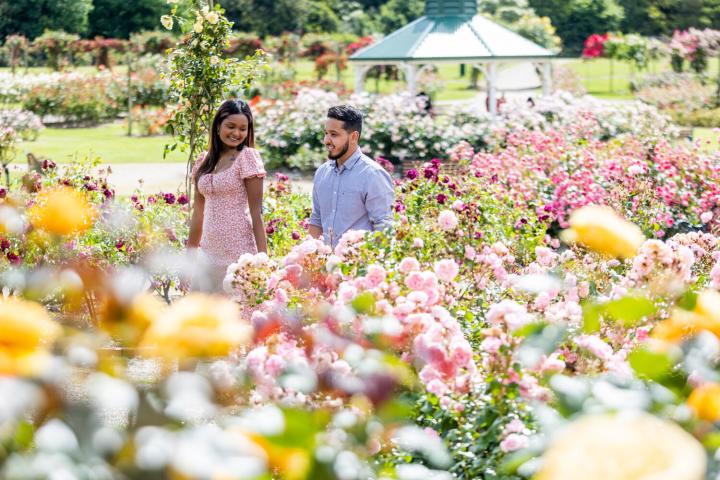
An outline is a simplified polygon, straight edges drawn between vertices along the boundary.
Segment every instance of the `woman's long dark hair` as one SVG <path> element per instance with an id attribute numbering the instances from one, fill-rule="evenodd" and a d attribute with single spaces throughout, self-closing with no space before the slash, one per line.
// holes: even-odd
<path id="1" fill-rule="evenodd" d="M 196 181 L 204 174 L 213 172 L 218 162 L 223 149 L 223 144 L 219 134 L 219 130 L 222 123 L 225 119 L 232 115 L 239 114 L 246 116 L 248 123 L 248 129 L 246 139 L 236 148 L 239 151 L 246 147 L 254 148 L 255 144 L 254 137 L 254 127 L 253 116 L 249 105 L 244 100 L 226 100 L 219 107 L 213 119 L 209 134 L 209 147 L 206 157 L 198 170 Z"/>

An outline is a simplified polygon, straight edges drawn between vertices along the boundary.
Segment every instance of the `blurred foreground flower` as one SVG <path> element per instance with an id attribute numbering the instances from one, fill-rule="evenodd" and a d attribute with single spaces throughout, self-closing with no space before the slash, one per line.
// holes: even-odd
<path id="1" fill-rule="evenodd" d="M 141 343 L 142 347 L 152 348 L 157 355 L 170 359 L 198 358 L 224 356 L 239 347 L 250 343 L 252 336 L 252 327 L 241 319 L 240 311 L 236 303 L 226 298 L 201 294 L 191 294 L 175 303 L 150 325 Z"/>
<path id="2" fill-rule="evenodd" d="M 36 228 L 55 235 L 68 235 L 82 233 L 92 226 L 97 216 L 97 211 L 82 192 L 68 187 L 59 187 L 43 191 L 37 195 L 35 202 L 28 213 L 31 224 Z"/>
<path id="3" fill-rule="evenodd" d="M 658 340 L 669 342 L 677 342 L 694 335 L 702 330 L 707 330 L 720 339 L 720 293 L 713 290 L 705 290 L 697 295 L 693 311 L 675 307 L 670 318 L 658 323 L 653 330 L 652 337 Z"/>
<path id="4" fill-rule="evenodd" d="M 60 326 L 52 320 L 45 309 L 39 304 L 14 298 L 9 298 L 0 301 L 0 374 L 19 375 L 32 375 L 39 372 L 49 357 L 48 349 L 61 332 Z"/>
<path id="5" fill-rule="evenodd" d="M 646 239 L 640 228 L 621 217 L 608 207 L 597 205 L 588 205 L 572 212 L 569 219 L 570 228 L 563 231 L 561 237 L 563 241 L 570 244 L 578 243 L 593 251 L 614 257 L 627 258 L 632 258 Z"/>
<path id="6" fill-rule="evenodd" d="M 104 303 L 100 320 L 100 327 L 116 340 L 126 346 L 132 347 L 136 346 L 149 326 L 162 315 L 164 304 L 156 297 L 149 294 L 136 295 L 127 304 L 116 298 L 110 298 Z"/>
<path id="7" fill-rule="evenodd" d="M 674 423 L 653 416 L 644 412 L 625 412 L 618 414 L 607 414 L 586 416 L 572 423 L 554 439 L 544 456 L 542 466 L 535 480 L 616 480 L 639 479 L 668 480 L 700 480 L 705 478 L 706 460 L 704 448 L 695 438 Z"/>
<path id="8" fill-rule="evenodd" d="M 688 405 L 695 413 L 699 418 L 713 422 L 720 421 L 720 384 L 714 383 L 709 383 L 696 388 L 691 394 L 688 399 Z"/>

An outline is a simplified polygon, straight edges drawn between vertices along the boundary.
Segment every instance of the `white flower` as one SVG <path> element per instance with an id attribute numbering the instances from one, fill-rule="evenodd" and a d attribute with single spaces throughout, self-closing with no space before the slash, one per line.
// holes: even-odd
<path id="1" fill-rule="evenodd" d="M 202 33 L 203 29 L 202 19 L 198 19 L 198 21 L 194 24 L 193 28 L 194 32 L 198 33 Z"/>
<path id="2" fill-rule="evenodd" d="M 167 15 L 163 15 L 161 18 L 161 22 L 162 26 L 170 31 L 173 27 L 173 19 L 171 16 Z"/>
<path id="3" fill-rule="evenodd" d="M 220 63 L 220 59 L 218 56 L 214 55 L 213 55 L 210 60 L 210 63 L 213 65 L 217 65 Z"/>
<path id="4" fill-rule="evenodd" d="M 179 0 L 167 0 L 167 4 L 177 4 Z"/>
<path id="5" fill-rule="evenodd" d="M 217 12 L 213 11 L 211 11 L 205 15 L 205 19 L 211 24 L 217 24 L 220 18 Z"/>

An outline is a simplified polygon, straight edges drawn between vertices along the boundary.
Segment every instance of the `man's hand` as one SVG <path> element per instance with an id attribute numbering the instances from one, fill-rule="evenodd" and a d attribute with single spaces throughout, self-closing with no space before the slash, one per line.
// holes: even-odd
<path id="1" fill-rule="evenodd" d="M 318 239 L 322 239 L 323 231 L 321 227 L 314 225 L 310 224 L 308 229 L 308 233 L 314 238 Z"/>

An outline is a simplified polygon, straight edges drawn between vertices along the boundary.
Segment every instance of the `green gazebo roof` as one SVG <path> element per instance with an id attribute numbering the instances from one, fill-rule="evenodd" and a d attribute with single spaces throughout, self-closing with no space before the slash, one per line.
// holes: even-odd
<path id="1" fill-rule="evenodd" d="M 424 16 L 389 35 L 379 42 L 357 52 L 350 57 L 350 61 L 370 63 L 399 62 L 425 63 L 435 61 L 481 62 L 489 60 L 542 59 L 556 56 L 553 52 L 544 48 L 477 13 L 477 0 L 427 0 Z"/>

